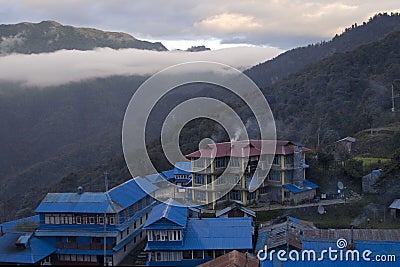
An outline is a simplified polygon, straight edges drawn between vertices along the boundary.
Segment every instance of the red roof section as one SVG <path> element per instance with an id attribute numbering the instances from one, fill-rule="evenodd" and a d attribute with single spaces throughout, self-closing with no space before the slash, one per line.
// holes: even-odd
<path id="1" fill-rule="evenodd" d="M 275 153 L 277 155 L 286 155 L 293 154 L 294 150 L 295 144 L 289 141 L 277 140 L 278 141 L 268 140 L 241 140 L 243 141 L 226 142 L 213 144 L 209 144 L 207 147 L 186 155 L 186 157 L 193 158 L 201 158 L 199 157 L 208 158 L 231 157 L 244 157 L 264 155 L 271 155 Z M 303 146 L 301 151 L 306 152 L 311 150 Z"/>

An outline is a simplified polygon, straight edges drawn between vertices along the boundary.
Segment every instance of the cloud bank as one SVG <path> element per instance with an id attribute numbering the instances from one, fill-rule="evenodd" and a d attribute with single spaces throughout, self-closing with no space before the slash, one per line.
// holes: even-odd
<path id="1" fill-rule="evenodd" d="M 124 49 L 116 50 L 108 48 L 101 48 L 89 51 L 63 50 L 51 53 L 35 54 L 30 55 L 16 54 L 0 57 L 0 81 L 15 82 L 23 84 L 25 86 L 36 86 L 41 87 L 52 86 L 94 78 L 107 77 L 114 75 L 149 75 L 161 70 L 172 65 L 192 61 L 211 61 L 225 64 L 241 70 L 272 58 L 278 55 L 283 50 L 273 48 L 253 47 L 236 47 L 217 50 L 189 53 L 191 52 L 177 51 L 162 52 L 131 49 Z"/>

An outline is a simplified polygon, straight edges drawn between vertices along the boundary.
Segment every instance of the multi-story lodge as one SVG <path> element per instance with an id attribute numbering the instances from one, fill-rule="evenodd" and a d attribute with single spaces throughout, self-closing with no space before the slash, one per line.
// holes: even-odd
<path id="1" fill-rule="evenodd" d="M 155 202 L 150 194 L 156 190 L 155 186 L 140 178 L 134 178 L 104 193 L 100 192 L 83 192 L 81 186 L 76 193 L 48 193 L 37 208 L 36 212 L 40 217 L 40 224 L 34 235 L 39 238 L 54 246 L 56 250 L 51 259 L 51 263 L 66 265 L 101 265 L 106 264 L 117 265 L 138 244 L 146 237 L 142 229 Z"/>
<path id="2" fill-rule="evenodd" d="M 147 221 L 144 227 L 147 233 L 147 244 L 145 250 L 149 254 L 147 266 L 195 266 L 225 254 L 233 250 L 246 251 L 251 251 L 252 247 L 252 221 L 251 217 L 241 218 L 193 218 L 189 216 L 187 207 L 171 199 L 154 207 L 151 212 Z"/>
<path id="3" fill-rule="evenodd" d="M 286 204 L 290 203 L 295 204 L 306 200 L 310 200 L 314 198 L 318 186 L 305 179 L 305 170 L 308 166 L 305 162 L 305 152 L 311 150 L 298 143 L 286 141 L 276 141 L 276 147 L 270 140 L 245 140 L 239 141 L 210 144 L 206 147 L 187 155 L 192 164 L 192 185 L 189 196 L 195 203 L 212 203 L 214 208 L 217 200 L 232 200 L 241 201 L 245 205 L 263 196 L 270 200 Z M 232 190 L 225 196 L 220 193 L 218 189 L 218 185 L 228 184 L 233 183 Z M 253 176 L 262 181 L 258 189 L 254 191 L 249 189 L 251 181 Z M 230 173 L 224 173 L 229 163 L 232 168 Z M 261 168 L 256 171 L 257 164 L 260 163 Z M 269 157 L 272 162 L 264 159 Z M 244 173 L 240 178 L 239 173 Z"/>

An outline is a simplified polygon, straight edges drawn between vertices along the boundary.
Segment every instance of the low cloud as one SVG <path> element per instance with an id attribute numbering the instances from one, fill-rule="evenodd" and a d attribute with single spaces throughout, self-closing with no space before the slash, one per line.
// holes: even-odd
<path id="1" fill-rule="evenodd" d="M 210 17 L 200 21 L 200 22 L 194 24 L 194 27 L 199 30 L 210 34 L 211 33 L 227 34 L 234 33 L 238 33 L 250 31 L 259 29 L 263 26 L 260 23 L 256 22 L 254 17 L 250 16 L 246 16 L 241 14 L 229 13 L 224 13 L 214 16 Z"/>
<path id="2" fill-rule="evenodd" d="M 257 47 L 236 47 L 217 50 L 191 53 L 190 52 L 176 51 L 161 52 L 132 49 L 124 49 L 116 50 L 108 48 L 101 48 L 89 51 L 65 50 L 49 53 L 27 55 L 19 54 L 13 54 L 0 57 L 0 81 L 17 82 L 27 86 L 35 86 L 42 87 L 58 85 L 94 78 L 107 77 L 114 75 L 149 75 L 175 64 L 193 61 L 211 61 L 226 64 L 241 70 L 272 58 L 283 52 L 277 48 Z"/>

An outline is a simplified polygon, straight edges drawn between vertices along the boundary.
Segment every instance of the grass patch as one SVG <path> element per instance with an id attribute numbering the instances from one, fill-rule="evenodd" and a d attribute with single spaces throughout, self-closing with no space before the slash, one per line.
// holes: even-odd
<path id="1" fill-rule="evenodd" d="M 355 157 L 354 159 L 358 160 L 363 162 L 363 166 L 365 167 L 373 165 L 382 164 L 390 161 L 392 159 L 387 158 L 369 157 Z"/>
<path id="2" fill-rule="evenodd" d="M 359 201 L 355 202 L 331 205 L 324 206 L 326 213 L 322 215 L 318 214 L 316 206 L 310 207 L 305 207 L 297 208 L 266 211 L 261 211 L 257 212 L 257 221 L 262 222 L 268 221 L 282 215 L 295 217 L 301 219 L 313 222 L 316 227 L 324 229 L 331 228 L 350 228 L 350 226 L 359 215 L 363 213 L 364 207 L 370 203 L 376 203 L 376 196 L 366 196 Z M 356 227 L 358 228 L 399 228 L 398 221 L 397 223 L 390 220 L 388 213 L 386 216 L 387 219 L 385 223 L 371 219 L 369 226 L 362 224 Z"/>

